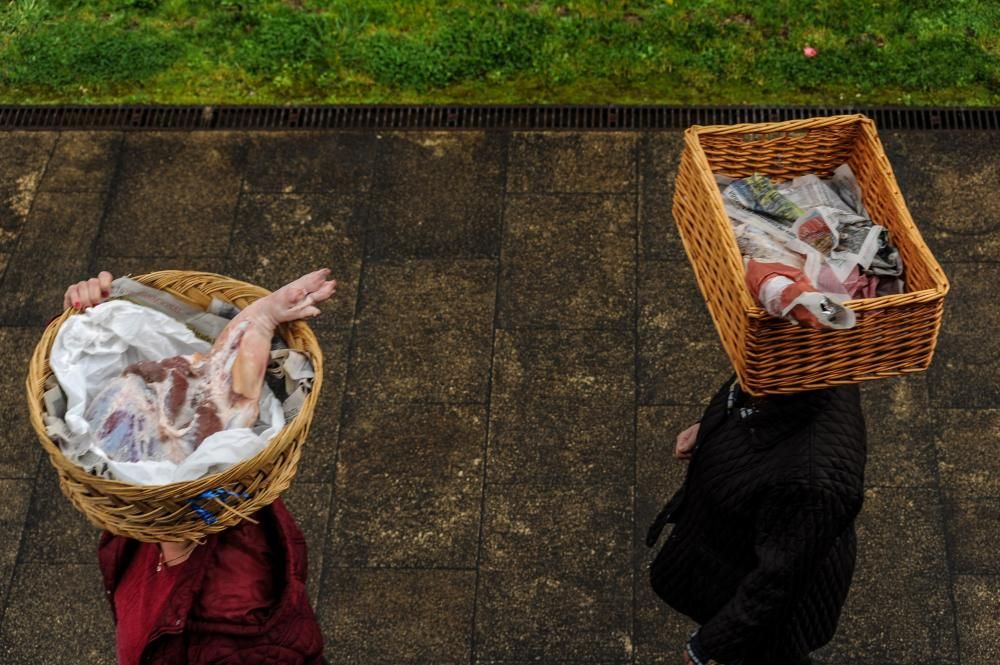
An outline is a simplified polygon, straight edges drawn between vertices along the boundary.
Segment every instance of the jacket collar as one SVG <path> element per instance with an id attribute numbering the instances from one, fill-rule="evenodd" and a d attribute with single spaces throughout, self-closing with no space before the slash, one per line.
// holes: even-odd
<path id="1" fill-rule="evenodd" d="M 727 401 L 727 412 L 729 416 L 737 418 L 741 424 L 750 431 L 756 447 L 768 447 L 785 438 L 813 420 L 828 405 L 831 392 L 827 389 L 810 391 L 786 395 L 774 395 L 759 397 L 750 396 L 742 391 L 737 381 L 733 381 Z"/>

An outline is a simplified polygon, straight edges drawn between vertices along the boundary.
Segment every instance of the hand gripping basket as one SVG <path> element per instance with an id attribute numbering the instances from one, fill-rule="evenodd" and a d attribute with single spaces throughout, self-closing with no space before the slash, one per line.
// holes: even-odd
<path id="1" fill-rule="evenodd" d="M 48 436 L 42 419 L 44 384 L 51 372 L 48 360 L 59 326 L 74 313 L 69 309 L 47 327 L 31 358 L 26 386 L 31 422 L 58 475 L 63 493 L 93 524 L 112 533 L 147 542 L 196 540 L 234 525 L 275 500 L 292 482 L 322 383 L 322 355 L 315 336 L 303 321 L 280 325 L 279 333 L 289 347 L 309 353 L 315 372 L 314 386 L 300 410 L 260 453 L 231 467 L 225 471 L 195 480 L 159 486 L 143 486 L 108 480 L 91 475 L 65 458 L 58 446 Z M 162 271 L 134 277 L 139 282 L 162 290 L 204 308 L 214 296 L 242 307 L 269 293 L 265 289 L 211 273 L 176 271 Z"/>
<path id="2" fill-rule="evenodd" d="M 673 201 L 673 214 L 700 287 L 727 354 L 743 388 L 753 395 L 792 393 L 921 371 L 929 367 L 939 330 L 948 283 L 945 274 L 924 243 L 906 207 L 872 121 L 861 114 L 772 123 L 690 127 L 687 131 Z M 782 181 L 812 172 L 827 178 L 838 165 L 848 163 L 859 181 L 866 207 L 875 223 L 886 227 L 904 262 L 906 293 L 846 302 L 858 314 L 856 327 L 846 330 L 812 330 L 769 315 L 754 300 L 744 282 L 744 266 L 713 175 L 744 177 L 757 172 Z"/>

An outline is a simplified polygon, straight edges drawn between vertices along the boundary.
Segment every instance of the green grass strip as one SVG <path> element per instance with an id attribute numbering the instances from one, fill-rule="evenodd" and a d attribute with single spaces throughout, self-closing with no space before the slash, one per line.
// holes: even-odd
<path id="1" fill-rule="evenodd" d="M 827 0 L 823 2 L 696 0 L 577 1 L 341 0 L 14 0 L 0 3 L 0 103 L 602 103 L 717 104 L 875 104 L 1000 106 L 1000 4 L 993 0 Z M 818 49 L 816 58 L 803 56 L 805 45 Z"/>

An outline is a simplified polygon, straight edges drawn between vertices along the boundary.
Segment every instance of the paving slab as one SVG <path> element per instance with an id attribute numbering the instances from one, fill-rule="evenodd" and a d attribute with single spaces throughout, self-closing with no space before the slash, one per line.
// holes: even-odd
<path id="1" fill-rule="evenodd" d="M 29 361 L 43 332 L 41 328 L 9 327 L 0 327 L 0 347 L 5 351 L 0 356 L 0 422 L 4 423 L 0 431 L 0 478 L 34 478 L 43 451 L 29 420 L 24 382 L 27 376 Z"/>
<path id="2" fill-rule="evenodd" d="M 329 521 L 329 515 L 333 490 L 332 482 L 321 483 L 304 481 L 298 477 L 287 492 L 282 495 L 282 499 L 300 527 L 306 539 L 308 558 L 307 583 L 306 588 L 313 608 L 317 608 L 325 563 L 324 542 Z"/>
<path id="3" fill-rule="evenodd" d="M 415 327 L 428 330 L 456 328 L 468 328 L 481 332 L 492 331 L 496 296 L 496 262 L 492 260 L 441 259 L 437 260 L 415 260 L 402 263 L 385 263 L 370 265 L 366 271 L 364 288 L 357 315 L 360 326 L 378 334 L 404 327 Z"/>
<path id="4" fill-rule="evenodd" d="M 7 325 L 44 325 L 55 315 L 61 313 L 63 295 L 68 285 L 88 277 L 90 249 L 97 235 L 105 204 L 105 196 L 99 193 L 40 192 L 36 195 L 32 210 L 21 234 L 20 242 L 9 263 L 0 290 L 0 323 Z"/>
<path id="5" fill-rule="evenodd" d="M 928 436 L 935 414 L 930 410 L 926 374 L 920 374 L 886 380 L 872 381 L 861 384 L 862 402 L 868 437 L 868 452 L 865 473 L 866 485 L 876 487 L 924 487 L 933 488 L 937 486 L 937 455 L 933 437 Z"/>
<path id="6" fill-rule="evenodd" d="M 974 262 L 954 262 L 943 265 L 952 286 L 946 301 L 941 333 L 934 363 L 928 373 L 929 386 L 932 405 L 947 408 L 1000 408 L 1000 386 L 994 379 L 997 359 L 1000 355 L 1000 340 L 993 333 L 1000 321 L 996 304 L 996 280 L 1000 278 L 1000 263 Z"/>
<path id="7" fill-rule="evenodd" d="M 4 536 L 0 542 L 0 598 L 5 598 L 18 555 L 24 525 L 32 495 L 32 482 L 27 479 L 5 479 L 0 481 L 0 515 L 0 531 Z"/>
<path id="8" fill-rule="evenodd" d="M 814 653 L 816 662 L 825 665 L 838 665 L 842 663 L 891 663 L 901 665 L 959 664 L 959 658 L 954 629 L 954 616 L 948 583 L 944 580 L 924 575 L 914 577 L 888 576 L 882 571 L 873 572 L 857 571 L 835 636 L 831 643 Z"/>
<path id="9" fill-rule="evenodd" d="M 495 265 L 491 262 L 455 262 L 447 259 L 420 261 L 408 267 L 374 264 L 365 274 L 358 325 L 352 349 L 352 367 L 348 382 L 348 394 L 357 399 L 374 399 L 382 401 L 486 403 L 488 390 L 495 290 Z"/>
<path id="10" fill-rule="evenodd" d="M 637 409 L 635 477 L 637 499 L 635 512 L 636 530 L 636 549 L 641 558 L 651 562 L 653 551 L 645 547 L 645 539 L 648 528 L 660 510 L 680 487 L 686 474 L 687 462 L 675 459 L 673 455 L 677 435 L 700 420 L 703 409 L 693 406 L 644 406 Z"/>
<path id="11" fill-rule="evenodd" d="M 1000 355 L 1000 338 L 993 336 L 975 337 L 944 332 L 939 335 L 935 356 L 935 360 L 927 372 L 932 406 L 945 409 L 962 408 L 993 409 L 1000 408 L 1000 382 L 996 382 L 996 360 Z"/>
<path id="12" fill-rule="evenodd" d="M 61 133 L 39 186 L 39 191 L 90 192 L 102 193 L 107 191 L 116 168 L 118 155 L 124 139 L 124 133 L 103 131 L 67 131 Z"/>
<path id="13" fill-rule="evenodd" d="M 685 262 L 646 261 L 639 264 L 639 319 L 638 324 L 639 344 L 637 373 L 640 404 L 704 405 L 720 386 L 733 372 L 718 337 L 689 265 Z"/>
<path id="14" fill-rule="evenodd" d="M 635 662 L 645 665 L 676 665 L 682 662 L 681 658 L 690 635 L 698 628 L 697 624 L 687 617 L 669 608 L 654 592 L 649 582 L 648 562 L 635 570 Z"/>
<path id="15" fill-rule="evenodd" d="M 540 400 L 563 402 L 587 400 L 614 404 L 631 398 L 633 387 L 634 336 L 629 332 L 613 331 L 568 331 L 537 329 L 497 330 L 494 357 L 492 392 L 494 408 L 500 412 L 517 404 Z"/>
<path id="16" fill-rule="evenodd" d="M 369 132 L 356 133 L 346 132 L 275 132 L 251 135 L 248 142 L 247 166 L 244 184 L 245 190 L 257 192 L 292 193 L 351 193 L 367 191 L 371 185 L 377 136 Z"/>
<path id="17" fill-rule="evenodd" d="M 996 300 L 996 286 L 1000 280 L 1000 261 L 995 262 L 950 262 L 942 265 L 950 281 L 950 290 L 946 299 L 945 312 L 942 323 L 942 331 L 951 335 L 964 336 L 976 339 L 980 343 L 986 343 L 1000 324 L 1000 309 Z"/>
<path id="18" fill-rule="evenodd" d="M 955 578 L 955 596 L 958 614 L 958 625 L 962 665 L 988 665 L 996 662 L 1000 655 L 1000 646 L 997 641 L 997 636 L 1000 632 L 1000 576 L 972 576 L 960 575 Z"/>
<path id="19" fill-rule="evenodd" d="M 336 461 L 336 454 L 339 437 L 341 413 L 347 374 L 350 330 L 314 329 L 323 355 L 324 371 L 322 387 L 314 413 L 309 435 L 302 449 L 302 456 L 296 478 L 302 482 L 321 482 L 332 483 Z"/>
<path id="20" fill-rule="evenodd" d="M 416 665 L 465 665 L 470 662 L 471 638 L 470 616 L 473 609 L 475 585 L 475 570 L 445 570 L 339 569 L 327 575 L 324 585 L 324 595 L 318 611 L 321 624 L 325 627 L 327 644 L 326 656 L 332 663 L 364 665 L 396 665 L 400 663 L 412 663 Z"/>
<path id="21" fill-rule="evenodd" d="M 504 231 L 500 283 L 499 318 L 501 327 L 631 328 L 634 308 L 635 232 L 635 201 L 632 195 L 546 195 L 508 196 L 504 214 Z"/>
<path id="22" fill-rule="evenodd" d="M 945 493 L 945 525 L 954 572 L 961 574 L 975 574 L 1000 575 L 1000 548 L 997 544 L 1000 533 L 1000 497 L 955 497 Z"/>
<path id="23" fill-rule="evenodd" d="M 0 325 L 44 327 L 52 318 L 62 313 L 62 300 L 67 287 L 89 276 L 87 258 L 70 258 L 52 263 L 51 269 L 40 256 L 19 260 L 16 256 L 9 267 L 0 292 Z"/>
<path id="24" fill-rule="evenodd" d="M 229 243 L 234 219 L 234 205 L 240 192 L 246 150 L 244 134 L 223 132 L 143 132 L 127 134 L 122 147 L 118 177 L 112 186 L 112 195 L 99 244 L 100 254 L 120 256 L 217 256 L 224 254 Z"/>
<path id="25" fill-rule="evenodd" d="M 676 665 L 689 635 L 698 625 L 666 606 L 653 591 L 649 581 L 649 566 L 672 527 L 667 526 L 655 547 L 647 547 L 645 541 L 648 529 L 661 509 L 682 484 L 687 467 L 686 463 L 672 458 L 676 435 L 696 422 L 702 416 L 702 409 L 694 406 L 649 406 L 637 408 L 637 421 L 635 472 L 636 494 L 633 551 L 635 614 L 635 628 L 634 643 L 637 663 Z"/>
<path id="26" fill-rule="evenodd" d="M 873 659 L 902 664 L 959 663 L 942 525 L 943 516 L 937 491 L 928 489 L 870 488 L 865 493 L 865 505 L 857 524 L 858 540 L 858 561 L 853 583 L 837 633 L 831 643 L 820 652 L 823 662 L 834 663 L 863 661 L 875 655 Z"/>
<path id="27" fill-rule="evenodd" d="M 5 131 L 0 133 L 0 186 L 9 187 L 30 182 L 32 191 L 36 188 L 60 136 L 59 132 L 43 131 Z"/>
<path id="28" fill-rule="evenodd" d="M 31 208 L 34 197 L 59 135 L 54 132 L 0 132 L 0 255 L 9 255 L 16 245 L 18 236 Z"/>
<path id="29" fill-rule="evenodd" d="M 578 662 L 630 662 L 632 657 L 631 574 L 630 558 L 632 491 L 625 485 L 574 487 L 527 485 L 507 486 L 492 484 L 487 487 L 476 619 L 477 658 L 485 662 L 506 662 L 516 660 L 572 659 Z"/>
<path id="30" fill-rule="evenodd" d="M 935 413 L 934 425 L 931 431 L 937 447 L 941 488 L 959 497 L 982 496 L 1000 496 L 1000 457 L 985 452 L 1000 439 L 1000 409 L 937 409 Z"/>
<path id="31" fill-rule="evenodd" d="M 498 256 L 507 139 L 503 134 L 474 132 L 467 133 L 425 132 L 394 132 L 377 134 L 378 141 L 369 232 L 368 255 L 375 260 L 417 258 L 494 258 Z"/>
<path id="32" fill-rule="evenodd" d="M 19 559 L 20 563 L 87 564 L 93 563 L 100 533 L 98 529 L 89 523 L 81 512 L 77 511 L 61 492 L 56 471 L 47 464 L 40 471 L 36 480 L 22 538 L 23 542 Z"/>
<path id="33" fill-rule="evenodd" d="M 348 385 L 348 394 L 359 399 L 372 398 L 388 402 L 483 403 L 487 401 L 491 336 L 466 329 L 452 329 L 433 331 L 402 329 L 395 332 L 389 339 L 376 341 L 362 332 L 356 340 L 352 353 L 352 370 Z"/>
<path id="34" fill-rule="evenodd" d="M 512 408 L 494 412 L 490 423 L 489 454 L 489 482 L 506 482 L 568 483 L 586 485 L 597 483 L 620 483 L 628 479 L 632 474 L 631 457 L 634 415 L 632 403 L 624 401 L 609 403 L 598 400 L 555 401 L 540 400 L 516 403 Z"/>
<path id="35" fill-rule="evenodd" d="M 636 135 L 630 132 L 574 133 L 552 133 L 527 132 L 514 134 L 511 141 L 509 163 L 507 174 L 507 191 L 513 193 L 543 192 L 548 193 L 562 192 L 619 193 L 634 192 L 636 184 Z"/>
<path id="36" fill-rule="evenodd" d="M 103 268 L 121 274 L 176 268 L 226 273 L 274 289 L 309 268 L 328 264 L 341 284 L 337 298 L 313 324 L 326 360 L 323 388 L 295 483 L 285 497 L 310 546 L 309 587 L 333 663 L 607 664 L 676 663 L 692 623 L 663 605 L 649 588 L 645 528 L 683 479 L 684 465 L 671 458 L 675 435 L 698 417 L 707 399 L 731 372 L 670 216 L 681 132 L 194 132 L 0 132 L 0 418 L 0 663 L 113 663 L 113 630 L 96 573 L 93 529 L 65 501 L 26 417 L 23 380 L 30 354 L 68 284 Z M 952 282 L 938 348 L 930 372 L 862 385 L 869 443 L 866 504 L 858 523 L 859 557 L 854 583 L 834 641 L 816 655 L 821 665 L 974 665 L 996 660 L 998 564 L 996 542 L 1000 469 L 989 445 L 1000 437 L 995 292 L 1000 236 L 996 133 L 889 132 L 882 135 L 913 216 Z"/>
<path id="37" fill-rule="evenodd" d="M 943 528 L 944 513 L 939 493 L 933 489 L 915 488 L 880 488 L 868 487 L 865 492 L 863 511 L 856 523 L 858 538 L 858 569 L 861 574 L 881 570 L 894 571 L 892 576 L 904 581 L 908 577 L 925 575 L 939 578 L 942 585 L 947 585 L 947 562 Z"/>
<path id="38" fill-rule="evenodd" d="M 483 448 L 486 436 L 486 411 L 484 405 L 392 405 L 365 401 L 351 406 L 342 434 L 336 476 L 336 507 L 328 547 L 331 565 L 359 567 L 452 568 L 475 569 L 479 534 L 483 476 Z"/>
<path id="39" fill-rule="evenodd" d="M 93 258 L 90 275 L 105 269 L 115 277 L 130 275 L 138 275 L 165 270 L 180 270 L 217 273 L 224 272 L 225 256 L 198 256 L 194 257 L 184 256 L 121 257 L 100 255 Z"/>
<path id="40" fill-rule="evenodd" d="M 683 137 L 681 132 L 657 132 L 644 134 L 639 142 L 639 209 L 638 213 L 639 229 L 640 257 L 645 259 L 688 260 L 675 223 L 672 216 L 672 202 L 677 170 L 683 148 Z"/>
<path id="41" fill-rule="evenodd" d="M 0 661 L 7 663 L 29 665 L 51 663 L 86 663 L 90 665 L 113 665 L 117 662 L 112 621 L 97 563 L 76 564 L 26 563 L 17 566 L 0 629 Z"/>
<path id="42" fill-rule="evenodd" d="M 351 327 L 356 302 L 364 243 L 363 223 L 367 214 L 367 199 L 355 194 L 336 195 L 316 194 L 247 194 L 241 196 L 237 209 L 231 244 L 224 274 L 275 290 L 306 273 L 325 267 L 332 271 L 331 278 L 337 280 L 337 294 L 321 307 L 322 314 L 309 323 L 317 327 Z"/>
<path id="43" fill-rule="evenodd" d="M 527 482 L 584 485 L 599 483 L 620 483 L 630 477 L 633 422 L 632 335 L 623 332 L 534 330 L 498 331 L 494 358 L 488 470 L 489 482 Z"/>
<path id="44" fill-rule="evenodd" d="M 1000 133 L 985 131 L 896 132 L 882 133 L 883 143 L 910 212 L 923 236 L 939 261 L 996 261 L 1000 253 L 1000 199 L 996 192 L 996 184 L 1000 179 Z"/>

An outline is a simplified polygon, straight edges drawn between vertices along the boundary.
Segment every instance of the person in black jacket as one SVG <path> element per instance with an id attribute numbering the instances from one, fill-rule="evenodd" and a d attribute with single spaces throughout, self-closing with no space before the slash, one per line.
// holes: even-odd
<path id="1" fill-rule="evenodd" d="M 852 385 L 783 396 L 754 398 L 743 393 L 733 378 L 715 395 L 699 423 L 678 435 L 674 457 L 690 460 L 685 482 L 650 527 L 646 545 L 654 546 L 667 522 L 675 525 L 649 569 L 652 587 L 667 604 L 701 624 L 685 646 L 685 664 L 782 665 L 809 663 L 809 653 L 827 643 L 833 636 L 852 577 L 856 553 L 854 521 L 862 506 L 866 435 L 858 388 Z"/>

